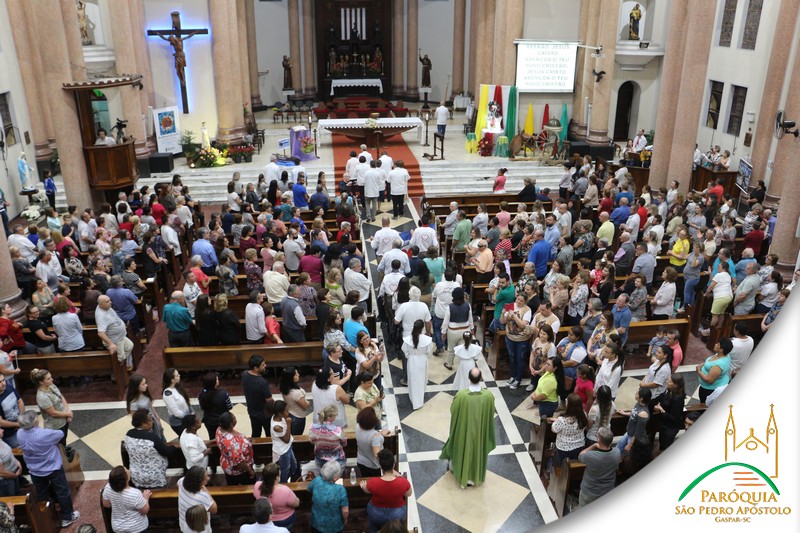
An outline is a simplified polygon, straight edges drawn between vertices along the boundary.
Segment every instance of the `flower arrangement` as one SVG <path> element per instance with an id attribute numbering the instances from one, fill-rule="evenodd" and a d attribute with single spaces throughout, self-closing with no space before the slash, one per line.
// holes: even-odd
<path id="1" fill-rule="evenodd" d="M 209 167 L 224 166 L 226 163 L 226 155 L 216 148 L 211 148 L 201 149 L 197 154 L 196 165 L 203 167 Z"/>
<path id="2" fill-rule="evenodd" d="M 486 157 L 492 155 L 493 148 L 493 144 L 491 140 L 488 136 L 485 136 L 479 140 L 477 146 L 479 152 L 481 156 Z"/>
<path id="3" fill-rule="evenodd" d="M 302 138 L 301 139 L 301 148 L 300 146 L 302 152 L 308 154 L 315 152 L 316 143 L 312 137 L 307 136 Z"/>
<path id="4" fill-rule="evenodd" d="M 368 118 L 365 122 L 365 126 L 366 128 L 375 129 L 379 128 L 378 122 L 377 119 L 372 118 Z"/>
<path id="5" fill-rule="evenodd" d="M 26 219 L 31 222 L 38 220 L 42 215 L 42 213 L 40 209 L 40 205 L 36 204 L 32 204 L 27 208 L 19 214 Z"/>

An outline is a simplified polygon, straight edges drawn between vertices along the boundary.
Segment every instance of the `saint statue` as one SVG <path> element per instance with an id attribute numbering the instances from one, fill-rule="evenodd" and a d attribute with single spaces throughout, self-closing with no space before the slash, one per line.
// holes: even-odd
<path id="1" fill-rule="evenodd" d="M 25 191 L 35 190 L 32 180 L 32 169 L 28 163 L 24 152 L 21 152 L 18 158 L 18 166 L 19 178 L 22 186 L 22 190 Z"/>
<path id="2" fill-rule="evenodd" d="M 291 59 L 284 54 L 282 64 L 284 71 L 284 75 L 283 90 L 293 90 L 292 75 L 291 70 L 293 65 Z"/>
<path id="3" fill-rule="evenodd" d="M 210 139 L 208 131 L 206 126 L 206 122 L 204 120 L 201 126 L 201 148 L 206 149 L 210 148 Z"/>
<path id="4" fill-rule="evenodd" d="M 328 70 L 329 76 L 332 76 L 337 62 L 337 55 L 335 47 L 330 47 L 328 55 Z"/>
<path id="5" fill-rule="evenodd" d="M 422 64 L 422 77 L 420 87 L 431 87 L 430 73 L 432 69 L 432 63 L 427 54 L 425 54 L 424 57 L 420 55 L 419 59 Z"/>
<path id="6" fill-rule="evenodd" d="M 89 36 L 89 20 L 86 14 L 86 7 L 84 2 L 80 0 L 76 0 L 76 7 L 79 25 L 82 45 L 89 45 L 93 44 Z"/>
<path id="7" fill-rule="evenodd" d="M 639 25 L 642 14 L 639 4 L 636 4 L 632 11 L 630 12 L 629 35 L 629 40 L 640 40 L 639 29 Z"/>

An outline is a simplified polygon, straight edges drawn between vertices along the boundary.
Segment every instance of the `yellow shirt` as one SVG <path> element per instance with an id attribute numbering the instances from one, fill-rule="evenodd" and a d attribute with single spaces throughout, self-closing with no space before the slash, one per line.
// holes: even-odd
<path id="1" fill-rule="evenodd" d="M 481 252 L 479 252 L 477 256 L 476 271 L 480 273 L 487 273 L 493 271 L 493 254 L 487 247 Z"/>
<path id="2" fill-rule="evenodd" d="M 613 243 L 615 232 L 615 226 L 610 220 L 605 222 L 598 228 L 597 235 L 597 239 L 606 238 L 609 245 Z"/>
<path id="3" fill-rule="evenodd" d="M 672 249 L 673 254 L 689 255 L 690 250 L 690 244 L 688 239 L 681 240 L 679 239 L 675 244 Z M 670 264 L 676 266 L 682 266 L 686 264 L 687 260 L 685 259 L 679 259 L 673 256 L 670 256 Z"/>
<path id="4" fill-rule="evenodd" d="M 547 397 L 541 401 L 552 402 L 558 402 L 557 385 L 555 374 L 551 372 L 545 372 L 540 378 L 535 391 L 535 394 L 543 394 Z"/>

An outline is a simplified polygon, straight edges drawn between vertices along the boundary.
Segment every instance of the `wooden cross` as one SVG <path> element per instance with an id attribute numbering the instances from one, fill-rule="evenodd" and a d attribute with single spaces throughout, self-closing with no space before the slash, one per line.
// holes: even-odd
<path id="1" fill-rule="evenodd" d="M 208 29 L 181 29 L 180 12 L 175 11 L 171 13 L 172 21 L 172 29 L 166 30 L 147 30 L 147 35 L 152 36 L 154 35 L 170 43 L 174 51 L 173 55 L 175 59 L 175 69 L 179 79 L 181 88 L 181 94 L 184 114 L 189 113 L 188 101 L 185 76 L 186 58 L 182 42 L 198 34 L 208 34 Z"/>

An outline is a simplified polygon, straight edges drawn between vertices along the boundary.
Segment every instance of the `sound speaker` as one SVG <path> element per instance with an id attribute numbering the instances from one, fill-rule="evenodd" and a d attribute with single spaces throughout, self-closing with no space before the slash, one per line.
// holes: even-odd
<path id="1" fill-rule="evenodd" d="M 152 173 L 162 173 L 171 172 L 174 167 L 173 154 L 169 153 L 155 153 L 150 156 L 150 169 Z"/>
<path id="2" fill-rule="evenodd" d="M 599 157 L 609 162 L 613 161 L 614 155 L 614 146 L 603 145 L 601 146 L 589 146 L 589 154 L 595 162 Z"/>
<path id="3" fill-rule="evenodd" d="M 590 147 L 588 143 L 584 141 L 576 141 L 571 143 L 569 152 L 568 156 L 570 157 L 576 153 L 582 156 L 586 155 L 590 155 Z"/>

